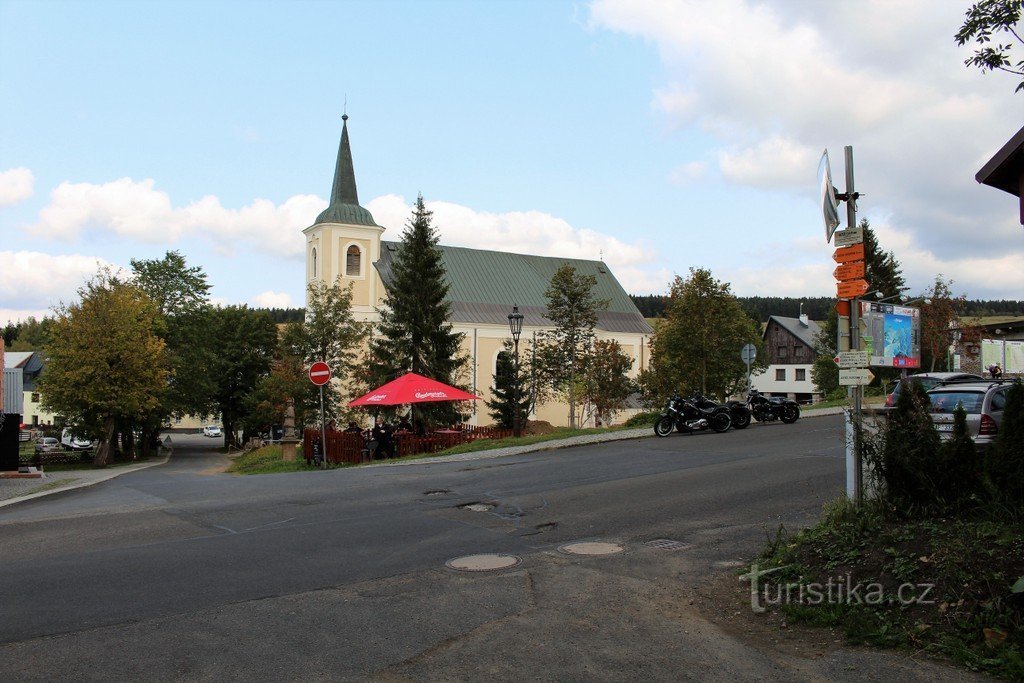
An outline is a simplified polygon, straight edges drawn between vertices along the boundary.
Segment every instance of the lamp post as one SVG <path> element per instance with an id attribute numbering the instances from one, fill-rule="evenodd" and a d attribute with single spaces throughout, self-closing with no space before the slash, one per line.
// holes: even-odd
<path id="1" fill-rule="evenodd" d="M 519 312 L 517 305 L 514 305 L 512 312 L 508 315 L 509 327 L 514 343 L 514 353 L 515 359 L 513 385 L 513 395 L 514 409 L 513 424 L 514 436 L 518 439 L 521 435 L 521 420 L 519 400 L 519 357 L 518 346 L 521 333 L 524 316 Z"/>

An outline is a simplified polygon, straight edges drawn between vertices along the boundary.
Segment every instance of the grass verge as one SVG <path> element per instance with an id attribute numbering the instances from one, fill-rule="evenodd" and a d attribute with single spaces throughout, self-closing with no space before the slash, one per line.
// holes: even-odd
<path id="1" fill-rule="evenodd" d="M 832 504 L 819 524 L 790 537 L 781 531 L 758 558 L 759 569 L 783 568 L 761 579 L 766 602 L 782 612 L 790 622 L 839 628 L 850 643 L 928 652 L 950 658 L 968 668 L 1015 680 L 1024 680 L 1024 592 L 1013 592 L 1024 573 L 1024 524 L 1019 518 L 1001 517 L 990 510 L 970 517 L 899 520 L 873 503 L 859 510 L 844 501 Z M 851 594 L 848 587 L 860 585 L 861 590 Z M 810 588 L 817 585 L 817 598 Z"/>
<path id="2" fill-rule="evenodd" d="M 235 474 L 263 474 L 305 471 L 315 471 L 317 468 L 307 464 L 301 454 L 301 448 L 297 449 L 296 460 L 285 462 L 282 457 L 282 449 L 280 445 L 267 445 L 244 454 L 233 460 L 226 471 Z M 335 465 L 331 467 L 339 467 Z"/>

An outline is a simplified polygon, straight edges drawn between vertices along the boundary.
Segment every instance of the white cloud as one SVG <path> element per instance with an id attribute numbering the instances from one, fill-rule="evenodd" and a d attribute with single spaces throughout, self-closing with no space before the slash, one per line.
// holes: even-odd
<path id="1" fill-rule="evenodd" d="M 33 193 L 34 177 L 33 173 L 27 168 L 19 167 L 0 172 L 0 207 L 10 206 L 18 203 L 30 197 Z"/>
<path id="2" fill-rule="evenodd" d="M 653 266 L 661 260 L 656 250 L 641 241 L 627 243 L 615 237 L 576 227 L 561 219 L 539 211 L 508 212 L 500 214 L 478 211 L 462 205 L 440 201 L 426 201 L 426 208 L 434 213 L 432 223 L 439 232 L 441 244 L 507 252 L 605 261 L 628 292 L 664 291 L 669 281 L 668 271 L 652 271 Z M 414 208 L 399 195 L 383 195 L 366 204 L 377 223 L 389 229 L 385 239 L 398 240 Z M 664 280 L 657 284 L 652 281 L 666 275 Z"/>
<path id="3" fill-rule="evenodd" d="M 696 126 L 718 144 L 717 160 L 723 177 L 734 184 L 799 192 L 816 203 L 814 180 L 817 157 L 825 146 L 841 161 L 843 145 L 854 145 L 861 215 L 884 214 L 916 250 L 896 253 L 916 287 L 917 277 L 935 278 L 923 270 L 941 267 L 943 273 L 962 273 L 958 279 L 972 295 L 976 289 L 1017 297 L 1021 289 L 994 286 L 992 272 L 1000 272 L 1009 284 L 1020 280 L 1000 269 L 1006 252 L 1017 252 L 1022 237 L 1011 196 L 977 184 L 973 175 L 1019 127 L 1020 98 L 1013 93 L 1014 80 L 995 74 L 984 76 L 962 64 L 968 49 L 956 46 L 952 36 L 963 20 L 963 7 L 955 3 L 936 3 L 925 0 L 813 3 L 784 0 L 671 0 L 594 0 L 590 6 L 590 27 L 627 33 L 654 44 L 665 66 L 664 82 L 652 88 L 651 106 L 665 118 L 669 129 Z M 841 186 L 844 182 L 841 162 L 835 180 Z M 896 244 L 882 240 L 883 248 L 896 249 Z"/>
<path id="4" fill-rule="evenodd" d="M 720 151 L 719 162 L 724 177 L 737 184 L 763 188 L 780 188 L 806 185 L 808 169 L 814 166 L 820 153 L 794 140 L 785 139 L 777 135 L 765 140 L 754 147 L 738 151 Z"/>
<path id="5" fill-rule="evenodd" d="M 31 251 L 0 251 L 0 300 L 16 304 L 20 310 L 31 311 L 44 310 L 63 303 L 77 300 L 77 289 L 102 267 L 109 267 L 122 274 L 123 269 L 98 257 L 85 255 L 61 255 L 57 256 Z"/>
<path id="6" fill-rule="evenodd" d="M 265 291 L 255 296 L 251 299 L 251 305 L 262 308 L 289 308 L 294 306 L 293 301 L 290 295 L 286 293 L 269 291 Z"/>
<path id="7" fill-rule="evenodd" d="M 134 181 L 129 177 L 101 184 L 63 182 L 52 191 L 50 203 L 39 212 L 39 222 L 27 228 L 31 235 L 62 241 L 72 241 L 89 231 L 107 232 L 142 242 L 172 245 L 185 237 L 200 236 L 212 242 L 221 253 L 231 253 L 239 247 L 296 259 L 303 256 L 302 229 L 309 226 L 328 202 L 313 195 L 295 195 L 279 205 L 263 198 L 239 209 L 224 208 L 216 196 L 209 195 L 180 208 L 174 207 L 168 194 L 155 188 L 155 180 Z"/>
<path id="8" fill-rule="evenodd" d="M 32 317 L 38 320 L 51 315 L 51 311 L 47 309 L 22 309 L 0 308 L 0 324 L 5 324 L 9 322 L 17 323 L 26 319 Z"/>

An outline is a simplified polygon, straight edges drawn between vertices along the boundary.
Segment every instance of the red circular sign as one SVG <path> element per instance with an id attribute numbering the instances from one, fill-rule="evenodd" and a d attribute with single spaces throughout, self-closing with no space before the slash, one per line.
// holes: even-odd
<path id="1" fill-rule="evenodd" d="M 308 372 L 311 382 L 315 385 L 319 386 L 324 385 L 330 381 L 331 375 L 331 370 L 327 363 L 320 361 L 313 363 Z"/>

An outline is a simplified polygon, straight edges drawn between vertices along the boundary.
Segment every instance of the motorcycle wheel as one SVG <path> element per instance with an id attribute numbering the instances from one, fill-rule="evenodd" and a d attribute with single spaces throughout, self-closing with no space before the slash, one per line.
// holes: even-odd
<path id="1" fill-rule="evenodd" d="M 716 432 L 721 433 L 728 431 L 732 424 L 731 420 L 728 414 L 724 412 L 714 414 L 710 417 L 709 422 L 710 427 Z"/>
<path id="2" fill-rule="evenodd" d="M 751 421 L 751 414 L 749 410 L 744 410 L 729 414 L 732 422 L 732 426 L 736 429 L 743 429 L 750 425 Z"/>
<path id="3" fill-rule="evenodd" d="M 658 419 L 654 426 L 654 432 L 659 437 L 666 437 L 671 434 L 673 427 L 673 422 L 672 418 L 666 416 Z"/>
<path id="4" fill-rule="evenodd" d="M 800 416 L 800 411 L 798 406 L 792 405 L 787 405 L 782 412 L 781 421 L 787 424 L 791 424 L 797 421 Z"/>

